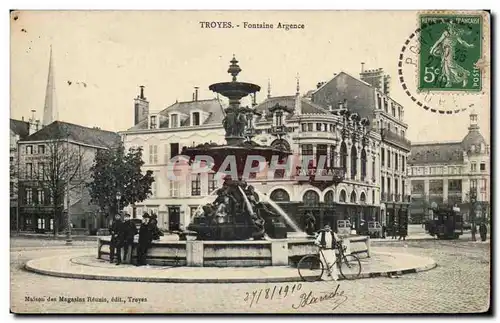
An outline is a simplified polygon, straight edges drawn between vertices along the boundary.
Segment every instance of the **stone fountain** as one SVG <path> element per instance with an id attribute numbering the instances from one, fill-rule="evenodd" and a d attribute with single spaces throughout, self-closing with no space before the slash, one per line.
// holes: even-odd
<path id="1" fill-rule="evenodd" d="M 267 235 L 272 238 L 286 237 L 286 226 L 280 221 L 280 216 L 269 209 L 264 202 L 260 201 L 252 186 L 247 184 L 243 176 L 244 168 L 250 155 L 262 157 L 269 163 L 274 155 L 283 158 L 291 154 L 291 152 L 260 145 L 245 137 L 248 118 L 257 113 L 250 108 L 240 106 L 241 99 L 260 90 L 260 86 L 255 84 L 237 81 L 238 74 L 242 71 L 234 55 L 227 72 L 232 76 L 231 82 L 221 82 L 210 85 L 209 89 L 229 99 L 229 105 L 225 110 L 225 115 L 223 123 L 227 145 L 204 144 L 183 149 L 182 155 L 188 156 L 192 163 L 197 156 L 210 156 L 213 160 L 212 170 L 216 172 L 223 171 L 221 167 L 228 156 L 233 156 L 235 160 L 237 179 L 228 174 L 224 179 L 223 187 L 217 191 L 217 197 L 213 203 L 208 204 L 203 207 L 203 212 L 194 217 L 193 221 L 186 229 L 196 232 L 198 240 L 244 240 L 248 239 L 261 240 Z"/>

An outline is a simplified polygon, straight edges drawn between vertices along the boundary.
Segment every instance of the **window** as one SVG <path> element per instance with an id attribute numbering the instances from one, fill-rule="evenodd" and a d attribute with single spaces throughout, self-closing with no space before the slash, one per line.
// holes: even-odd
<path id="1" fill-rule="evenodd" d="M 39 205 L 44 205 L 45 203 L 45 198 L 43 189 L 39 189 L 38 192 L 37 200 Z"/>
<path id="2" fill-rule="evenodd" d="M 392 116 L 396 117 L 396 109 L 393 103 L 391 101 Z"/>
<path id="3" fill-rule="evenodd" d="M 157 127 L 157 117 L 155 116 L 151 116 L 150 119 L 150 129 L 156 129 Z"/>
<path id="4" fill-rule="evenodd" d="M 398 162 L 399 156 L 396 152 L 395 154 L 394 169 L 397 170 L 398 170 Z"/>
<path id="5" fill-rule="evenodd" d="M 170 158 L 172 158 L 178 155 L 179 155 L 179 143 L 171 143 L 170 146 Z"/>
<path id="6" fill-rule="evenodd" d="M 405 156 L 401 156 L 401 169 L 404 173 L 405 169 L 405 161 L 406 157 Z"/>
<path id="7" fill-rule="evenodd" d="M 173 180 L 169 181 L 169 191 L 171 197 L 178 197 L 179 195 L 179 182 L 176 180 Z"/>
<path id="8" fill-rule="evenodd" d="M 474 179 L 470 181 L 471 186 L 472 187 L 470 188 L 475 190 L 477 187 L 477 181 L 478 180 Z"/>
<path id="9" fill-rule="evenodd" d="M 26 166 L 26 177 L 27 179 L 31 179 L 33 176 L 33 167 L 32 163 L 27 163 Z"/>
<path id="10" fill-rule="evenodd" d="M 307 131 L 307 124 L 303 123 L 302 125 L 301 123 L 301 129 L 304 133 L 305 132 Z"/>
<path id="11" fill-rule="evenodd" d="M 398 106 L 398 117 L 400 120 L 402 116 L 401 113 L 401 106 Z"/>
<path id="12" fill-rule="evenodd" d="M 404 139 L 405 135 L 405 131 L 403 130 L 401 130 L 401 137 L 403 137 Z"/>
<path id="13" fill-rule="evenodd" d="M 200 125 L 200 113 L 198 112 L 194 112 L 192 115 L 192 125 L 195 126 Z"/>
<path id="14" fill-rule="evenodd" d="M 485 190 L 486 192 L 486 186 L 487 184 L 486 179 L 481 179 L 480 182 L 480 190 L 484 192 Z"/>
<path id="15" fill-rule="evenodd" d="M 190 206 L 190 219 L 192 220 L 195 215 L 197 210 L 198 210 L 199 206 Z"/>
<path id="16" fill-rule="evenodd" d="M 394 193 L 397 194 L 398 194 L 399 190 L 397 189 L 399 188 L 398 185 L 398 180 L 396 177 L 394 180 Z"/>
<path id="17" fill-rule="evenodd" d="M 45 145 L 38 145 L 38 154 L 45 154 Z"/>
<path id="18" fill-rule="evenodd" d="M 208 194 L 210 194 L 217 189 L 217 180 L 215 177 L 215 173 L 208 173 Z"/>
<path id="19" fill-rule="evenodd" d="M 316 131 L 321 131 L 322 127 L 322 124 L 320 123 L 316 123 Z"/>
<path id="20" fill-rule="evenodd" d="M 385 166 L 385 148 L 381 148 L 381 158 L 382 166 Z"/>
<path id="21" fill-rule="evenodd" d="M 335 130 L 334 129 L 334 125 L 332 124 L 329 125 L 329 130 L 330 132 L 334 132 Z"/>
<path id="22" fill-rule="evenodd" d="M 38 177 L 40 180 L 44 180 L 45 178 L 45 167 L 44 163 L 38 163 Z"/>
<path id="23" fill-rule="evenodd" d="M 383 195 L 385 192 L 385 178 L 383 175 L 381 178 L 381 191 Z"/>
<path id="24" fill-rule="evenodd" d="M 380 95 L 377 95 L 377 107 L 378 109 L 382 109 L 382 103 Z"/>
<path id="25" fill-rule="evenodd" d="M 149 145 L 149 164 L 157 164 L 158 162 L 158 146 L 156 145 Z"/>
<path id="26" fill-rule="evenodd" d="M 404 201 L 405 195 L 405 180 L 402 180 L 401 191 L 402 198 Z"/>
<path id="27" fill-rule="evenodd" d="M 33 154 L 33 146 L 31 145 L 27 145 L 26 148 L 26 154 Z"/>
<path id="28" fill-rule="evenodd" d="M 384 100 L 384 109 L 387 114 L 388 112 L 388 102 L 385 98 Z"/>
<path id="29" fill-rule="evenodd" d="M 485 163 L 481 163 L 480 166 L 480 171 L 485 171 L 486 169 L 486 164 Z"/>
<path id="30" fill-rule="evenodd" d="M 327 132 L 328 130 L 328 124 L 324 123 L 323 126 L 323 131 Z"/>
<path id="31" fill-rule="evenodd" d="M 390 168 L 391 166 L 391 164 L 392 152 L 388 151 L 387 156 L 388 158 L 387 163 L 387 167 Z"/>
<path id="32" fill-rule="evenodd" d="M 367 171 L 367 158 L 365 149 L 363 149 L 361 153 L 361 180 L 365 180 Z"/>
<path id="33" fill-rule="evenodd" d="M 177 114 L 172 114 L 171 116 L 171 121 L 170 119 L 171 123 L 170 121 L 171 128 L 175 128 L 179 127 L 178 115 Z"/>
<path id="34" fill-rule="evenodd" d="M 194 174 L 192 175 L 191 176 L 191 196 L 200 196 L 201 194 L 201 175 L 199 174 Z"/>
<path id="35" fill-rule="evenodd" d="M 27 188 L 26 191 L 26 203 L 27 205 L 31 205 L 33 201 L 33 192 L 31 188 Z"/>
<path id="36" fill-rule="evenodd" d="M 372 204 L 375 204 L 375 190 L 372 190 Z"/>
<path id="37" fill-rule="evenodd" d="M 376 169 L 375 158 L 373 158 L 372 163 L 372 181 L 376 180 L 375 179 Z"/>
<path id="38" fill-rule="evenodd" d="M 327 152 L 327 145 L 323 144 L 319 144 L 317 145 L 316 156 L 316 163 L 319 163 L 320 156 L 325 156 L 322 158 L 325 158 L 324 162 L 324 166 L 322 167 L 326 167 L 327 159 L 326 160 Z"/>
<path id="39" fill-rule="evenodd" d="M 307 155 L 313 155 L 313 145 L 311 144 L 303 144 L 302 147 L 302 155 L 306 156 Z"/>
<path id="40" fill-rule="evenodd" d="M 307 126 L 307 128 L 308 126 L 307 131 L 312 132 L 313 130 L 313 124 L 312 123 L 308 123 Z"/>
<path id="41" fill-rule="evenodd" d="M 281 111 L 277 111 L 275 114 L 276 118 L 276 126 L 282 126 L 283 124 L 283 113 Z"/>
<path id="42" fill-rule="evenodd" d="M 477 171 L 477 167 L 476 163 L 471 163 L 471 170 L 472 172 L 476 172 Z"/>
<path id="43" fill-rule="evenodd" d="M 347 155 L 348 157 L 347 150 L 347 146 L 345 142 L 342 142 L 340 152 L 340 166 L 343 170 L 345 173 L 347 170 Z"/>
<path id="44" fill-rule="evenodd" d="M 390 194 L 391 194 L 391 180 L 388 176 L 387 181 L 387 193 Z"/>

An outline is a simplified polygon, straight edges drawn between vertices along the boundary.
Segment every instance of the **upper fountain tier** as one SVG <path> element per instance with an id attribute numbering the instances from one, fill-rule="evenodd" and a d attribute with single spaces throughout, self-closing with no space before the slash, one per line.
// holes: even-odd
<path id="1" fill-rule="evenodd" d="M 238 101 L 250 94 L 260 91 L 260 86 L 251 83 L 241 82 L 237 82 L 237 76 L 242 70 L 239 65 L 234 55 L 233 54 L 233 59 L 230 61 L 231 65 L 229 66 L 228 73 L 232 75 L 232 82 L 223 82 L 215 83 L 209 86 L 209 89 L 214 92 L 218 93 L 230 99 L 230 104 L 234 104 L 239 103 Z"/>

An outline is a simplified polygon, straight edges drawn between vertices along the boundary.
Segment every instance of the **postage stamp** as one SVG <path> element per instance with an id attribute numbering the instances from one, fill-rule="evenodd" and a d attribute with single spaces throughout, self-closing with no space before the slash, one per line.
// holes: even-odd
<path id="1" fill-rule="evenodd" d="M 420 35 L 419 76 L 419 89 L 433 91 L 481 91 L 481 71 L 476 65 L 482 54 L 482 15 L 462 15 L 456 14 L 454 15 L 420 15 L 419 22 L 421 31 Z"/>

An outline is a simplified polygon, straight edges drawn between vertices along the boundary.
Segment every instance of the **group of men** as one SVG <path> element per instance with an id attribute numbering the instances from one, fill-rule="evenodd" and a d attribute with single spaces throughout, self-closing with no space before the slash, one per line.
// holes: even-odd
<path id="1" fill-rule="evenodd" d="M 122 262 L 122 248 L 124 252 L 124 260 L 130 259 L 132 263 L 132 252 L 135 235 L 138 234 L 137 257 L 136 266 L 141 266 L 146 264 L 146 258 L 147 252 L 150 247 L 153 240 L 158 240 L 163 234 L 159 229 L 157 225 L 157 219 L 156 215 L 149 216 L 149 213 L 144 213 L 142 222 L 138 231 L 135 224 L 130 219 L 130 215 L 127 213 L 123 213 L 123 222 L 121 214 L 116 214 L 113 222 L 110 228 L 111 239 L 110 244 L 110 255 L 109 260 L 112 264 L 116 255 L 116 265 L 120 265 Z"/>

